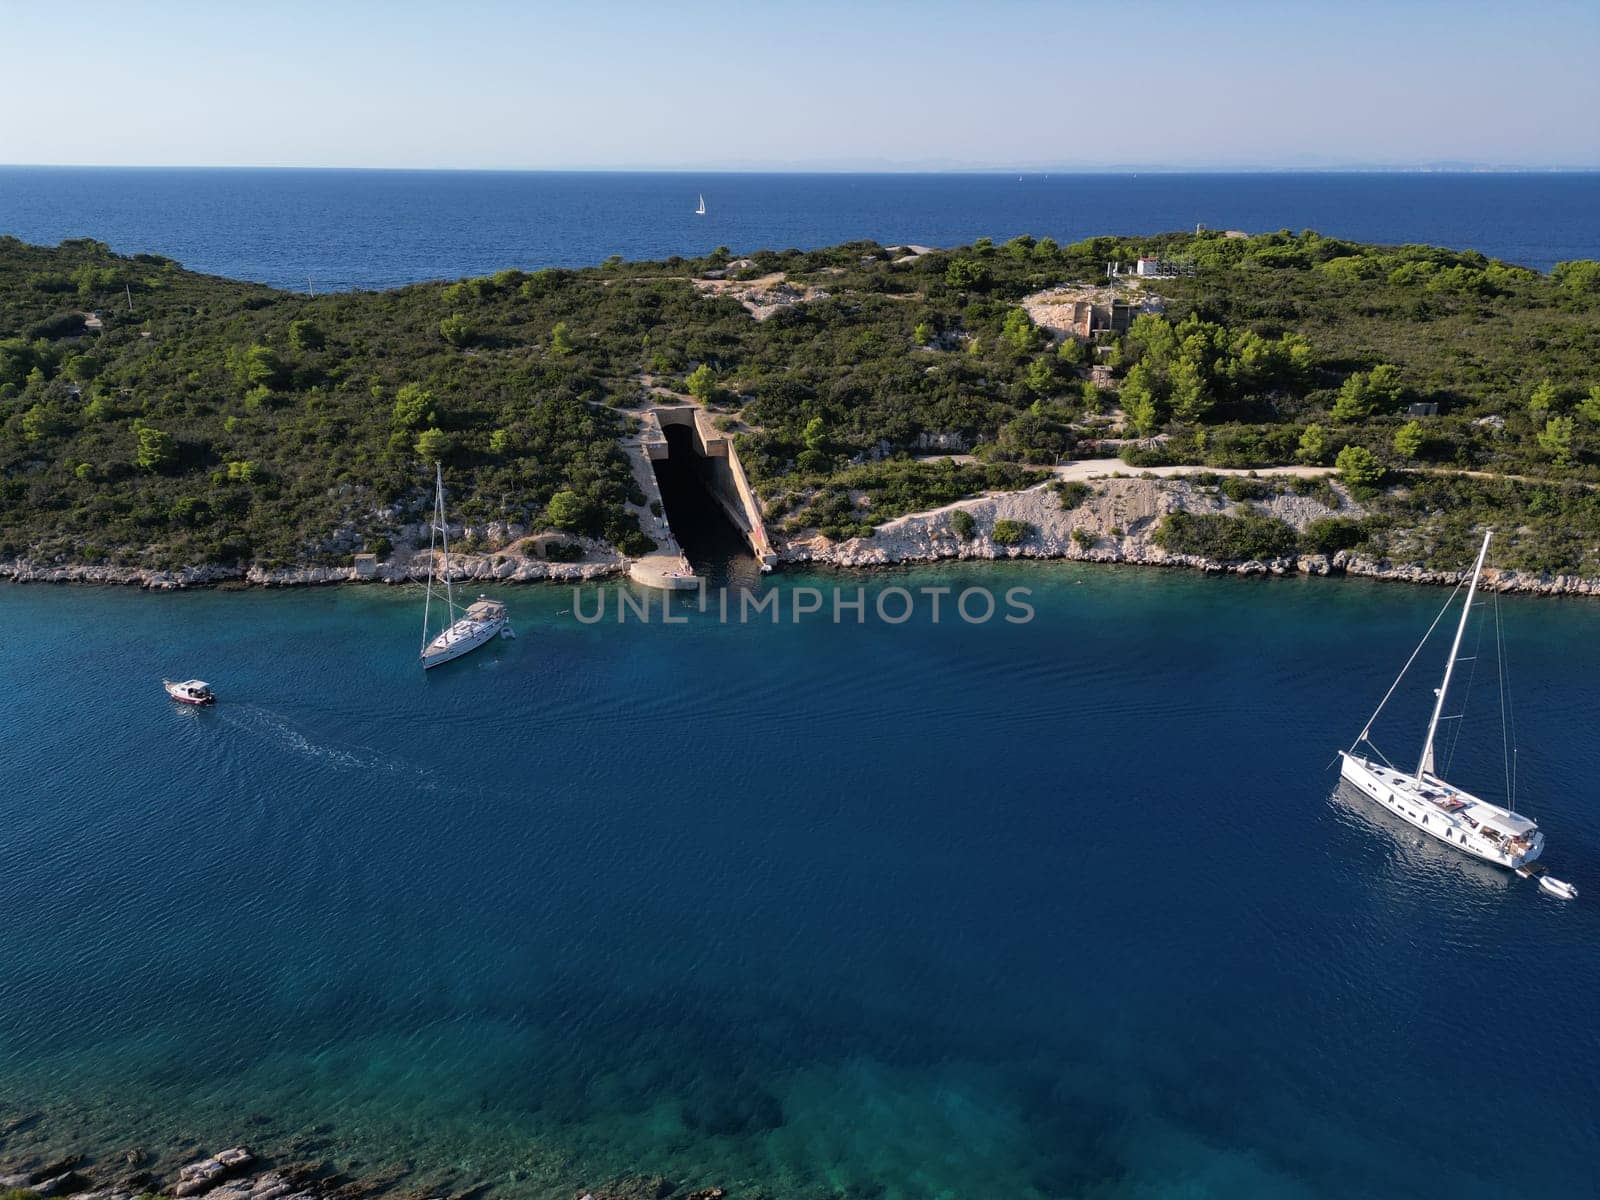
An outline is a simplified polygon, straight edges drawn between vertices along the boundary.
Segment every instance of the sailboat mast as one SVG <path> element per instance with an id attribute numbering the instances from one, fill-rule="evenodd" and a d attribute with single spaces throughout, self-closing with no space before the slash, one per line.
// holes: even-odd
<path id="1" fill-rule="evenodd" d="M 1415 781 L 1420 784 L 1424 773 L 1433 767 L 1433 751 L 1436 732 L 1446 700 L 1449 686 L 1473 602 L 1487 550 L 1493 530 L 1487 532 L 1476 560 L 1470 585 L 1440 687 L 1415 777 Z"/>
<path id="2" fill-rule="evenodd" d="M 435 460 L 434 465 L 434 495 L 435 519 L 438 523 L 438 533 L 445 547 L 445 611 L 450 614 L 451 622 L 456 618 L 456 599 L 450 589 L 450 522 L 445 521 L 445 468 Z"/>
<path id="3" fill-rule="evenodd" d="M 421 653 L 425 654 L 429 639 L 429 619 L 435 570 L 434 551 L 437 533 L 437 493 L 434 517 L 430 521 L 430 541 L 428 563 L 428 576 L 425 588 L 425 602 L 422 632 Z"/>

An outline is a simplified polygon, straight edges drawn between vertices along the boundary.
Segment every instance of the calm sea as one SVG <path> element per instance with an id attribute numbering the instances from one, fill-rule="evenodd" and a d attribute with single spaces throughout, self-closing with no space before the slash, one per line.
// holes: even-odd
<path id="1" fill-rule="evenodd" d="M 486 1180 L 508 1197 L 558 1197 L 634 1169 L 776 1198 L 1583 1195 L 1600 1152 L 1600 1050 L 1592 1026 L 1600 969 L 1600 910 L 1461 859 L 1335 792 L 1332 751 L 1352 736 L 1444 596 L 1358 582 L 1217 580 L 1176 573 L 1047 565 L 781 578 L 774 585 L 1031 587 L 1035 621 L 974 627 L 920 608 L 908 624 L 728 626 L 691 611 L 683 625 L 580 625 L 564 588 L 505 592 L 521 635 L 425 677 L 413 666 L 421 596 L 384 589 L 158 596 L 111 590 L 0 586 L 0 1113 L 42 1112 L 28 1138 L 90 1153 L 138 1147 L 165 1157 L 240 1139 L 369 1171 L 407 1162 L 423 1195 Z M 1600 254 L 1600 176 L 858 177 L 50 170 L 0 168 L 0 229 L 42 242 L 83 234 L 206 270 L 301 288 L 373 286 L 527 266 L 873 238 L 925 242 L 1229 225 L 1468 246 L 1534 266 Z M 1508 600 L 1525 804 L 1547 828 L 1555 872 L 1595 892 L 1600 852 L 1591 779 L 1600 749 L 1600 605 Z M 1501 774 L 1494 682 L 1476 678 L 1453 769 L 1493 794 Z M 1404 761 L 1414 754 L 1431 679 L 1418 677 L 1381 740 Z M 224 698 L 212 711 L 177 710 L 157 690 L 162 675 L 210 677 Z"/>
<path id="2" fill-rule="evenodd" d="M 1587 891 L 1573 904 L 1455 854 L 1336 791 L 1332 753 L 1358 729 L 1445 594 L 1351 581 L 1253 581 L 1061 564 L 782 577 L 773 586 L 882 587 L 1031 587 L 1033 622 L 974 626 L 922 606 L 907 624 L 724 625 L 684 607 L 685 624 L 578 624 L 567 588 L 505 591 L 520 637 L 424 676 L 413 664 L 422 597 L 409 588 L 181 594 L 0 585 L 0 914 L 0 1113 L 37 1110 L 63 1149 L 159 1151 L 243 1140 L 373 1169 L 405 1161 L 418 1195 L 487 1180 L 506 1196 L 562 1197 L 629 1169 L 771 1197 L 1486 1197 L 1590 1194 L 1600 1146 L 1600 1046 L 1593 1029 L 1600 962 L 1600 832 L 1593 786 L 1600 746 L 1600 605 L 1507 599 L 1524 805 L 1548 830 L 1552 867 Z M 1483 667 L 1449 769 L 1496 795 L 1502 779 L 1496 686 Z M 1441 644 L 1376 736 L 1402 762 L 1414 756 Z M 208 712 L 170 705 L 158 679 L 193 672 L 211 679 L 223 700 Z"/>
<path id="3" fill-rule="evenodd" d="M 615 253 L 631 259 L 703 254 L 721 244 L 739 251 L 819 247 L 857 238 L 946 246 L 1025 233 L 1070 241 L 1102 233 L 1140 234 L 1207 226 L 1264 232 L 1286 227 L 1381 243 L 1423 241 L 1485 253 L 1543 270 L 1564 259 L 1600 257 L 1600 174 L 1298 174 L 982 175 L 720 174 L 121 169 L 0 167 L 0 230 L 41 244 L 88 235 L 125 252 L 162 252 L 192 269 L 298 289 L 369 288 L 519 268 L 592 265 Z M 708 214 L 692 211 L 703 193 Z"/>

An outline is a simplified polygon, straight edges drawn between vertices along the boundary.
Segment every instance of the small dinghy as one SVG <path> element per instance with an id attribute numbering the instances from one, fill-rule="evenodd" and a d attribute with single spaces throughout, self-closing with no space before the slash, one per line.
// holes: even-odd
<path id="1" fill-rule="evenodd" d="M 1548 875 L 1540 875 L 1539 880 L 1540 888 L 1550 894 L 1563 899 L 1576 899 L 1578 895 L 1578 889 L 1572 884 L 1552 877 Z"/>

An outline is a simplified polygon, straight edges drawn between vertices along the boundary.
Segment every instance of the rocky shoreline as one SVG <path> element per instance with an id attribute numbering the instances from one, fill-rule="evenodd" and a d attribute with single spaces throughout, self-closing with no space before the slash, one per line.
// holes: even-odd
<path id="1" fill-rule="evenodd" d="M 103 1158 L 42 1150 L 39 1113 L 0 1117 L 0 1200 L 28 1200 L 59 1197 L 75 1200 L 376 1200 L 380 1197 L 403 1196 L 410 1200 L 476 1200 L 495 1189 L 488 1181 L 439 1188 L 414 1177 L 411 1164 L 365 1170 L 357 1176 L 315 1153 L 325 1146 L 316 1136 L 294 1140 L 279 1153 L 258 1152 L 242 1145 L 195 1157 L 130 1148 Z M 660 1175 L 626 1175 L 603 1183 L 577 1183 L 559 1190 L 577 1200 L 725 1200 L 725 1188 L 679 1185 Z"/>
<path id="2" fill-rule="evenodd" d="M 0 561 L 0 580 L 22 583 L 89 584 L 138 587 L 146 590 L 167 591 L 234 585 L 275 588 L 357 583 L 407 584 L 426 581 L 427 565 L 383 563 L 366 572 L 356 566 L 305 565 L 281 568 L 207 565 L 167 569 L 88 564 L 38 563 L 25 558 Z M 497 583 L 576 582 L 618 575 L 625 570 L 627 560 L 613 552 L 605 556 L 574 563 L 553 562 L 517 556 L 491 555 L 452 556 L 450 576 L 453 583 Z"/>
<path id="3" fill-rule="evenodd" d="M 1299 532 L 1321 517 L 1363 515 L 1359 505 L 1341 488 L 1339 509 L 1308 496 L 1284 492 L 1262 501 L 1228 502 L 1211 488 L 1179 478 L 1116 477 L 1099 481 L 1079 504 L 1065 509 L 1051 484 L 971 499 L 886 522 L 869 537 L 835 541 L 813 532 L 778 544 L 779 564 L 859 570 L 946 561 L 1051 560 L 1167 567 L 1246 576 L 1341 575 L 1418 585 L 1455 586 L 1469 571 L 1441 570 L 1344 551 L 1247 561 L 1226 561 L 1165 551 L 1153 539 L 1161 518 L 1172 512 L 1236 514 L 1245 509 L 1283 520 Z M 160 591 L 222 586 L 295 587 L 356 583 L 417 584 L 427 579 L 427 560 L 420 557 L 364 566 L 196 566 L 172 569 L 38 562 L 25 558 L 0 561 L 0 581 L 132 586 Z M 456 584 L 575 583 L 624 575 L 630 560 L 603 543 L 586 543 L 584 560 L 567 564 L 503 552 L 453 556 L 451 578 Z M 1486 567 L 1480 587 L 1495 592 L 1543 596 L 1600 596 L 1600 578 L 1501 570 Z M 1019 545 L 1001 545 L 992 538 L 996 520 L 1020 521 L 1029 531 Z M 964 537 L 955 524 L 958 511 L 970 515 L 974 528 Z"/>
<path id="4" fill-rule="evenodd" d="M 1077 505 L 1064 509 L 1058 491 L 1046 483 L 1020 492 L 1000 493 L 898 518 L 879 527 L 872 537 L 833 541 L 819 535 L 789 542 L 779 553 L 783 563 L 858 569 L 946 561 L 1053 560 L 1179 568 L 1246 576 L 1341 575 L 1417 585 L 1456 586 L 1471 570 L 1435 570 L 1416 563 L 1396 562 L 1346 551 L 1243 561 L 1225 561 L 1166 551 L 1153 540 L 1162 517 L 1173 512 L 1237 515 L 1246 510 L 1281 519 L 1301 533 L 1316 519 L 1365 515 L 1354 499 L 1335 484 L 1341 503 L 1337 510 L 1309 496 L 1282 493 L 1263 501 L 1229 502 L 1208 487 L 1180 479 L 1127 477 L 1103 480 Z M 1600 580 L 1486 568 L 1480 587 L 1489 591 L 1534 595 L 1600 595 Z M 999 545 L 992 537 L 996 521 L 1021 522 L 1029 531 L 1019 545 Z M 956 525 L 958 511 L 972 518 L 972 533 L 963 537 Z"/>

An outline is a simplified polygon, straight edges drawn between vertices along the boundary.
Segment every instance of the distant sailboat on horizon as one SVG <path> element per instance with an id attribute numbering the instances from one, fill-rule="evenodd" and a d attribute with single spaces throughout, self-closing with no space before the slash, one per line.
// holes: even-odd
<path id="1" fill-rule="evenodd" d="M 697 215 L 706 215 L 706 207 L 703 194 L 699 194 L 698 206 L 695 211 Z"/>

